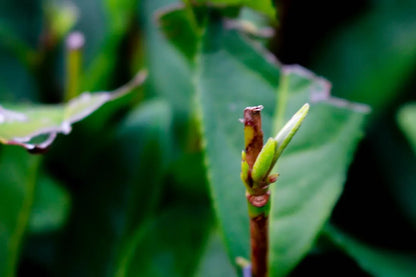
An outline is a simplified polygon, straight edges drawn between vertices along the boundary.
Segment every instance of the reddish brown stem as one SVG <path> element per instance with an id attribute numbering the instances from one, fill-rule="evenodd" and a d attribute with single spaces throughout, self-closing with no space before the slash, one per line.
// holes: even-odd
<path id="1" fill-rule="evenodd" d="M 261 114 L 262 106 L 258 106 L 254 107 L 249 107 L 244 110 L 244 117 L 245 149 L 245 159 L 249 167 L 249 173 L 246 181 L 250 188 L 248 189 L 247 193 L 248 207 L 250 220 L 251 250 L 252 277 L 267 277 L 268 247 L 268 214 L 270 207 L 269 203 L 270 194 L 268 189 L 253 187 L 253 181 L 251 176 L 251 172 L 255 161 L 263 146 L 263 133 L 261 127 Z"/>
<path id="2" fill-rule="evenodd" d="M 268 246 L 268 215 L 262 214 L 256 217 L 250 218 L 251 245 L 251 251 L 252 273 L 252 277 L 267 277 Z"/>

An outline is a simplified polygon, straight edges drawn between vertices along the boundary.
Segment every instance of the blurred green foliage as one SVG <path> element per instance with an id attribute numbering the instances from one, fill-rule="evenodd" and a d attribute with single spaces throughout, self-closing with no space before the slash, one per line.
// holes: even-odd
<path id="1" fill-rule="evenodd" d="M 313 69 L 333 82 L 336 98 L 329 95 L 331 85 L 328 81 L 299 66 L 285 66 L 276 60 L 273 53 L 281 54 L 282 46 L 300 48 L 281 34 L 297 29 L 291 23 L 308 24 L 302 20 L 290 21 L 296 13 L 295 3 L 264 1 L 88 0 L 34 0 L 18 2 L 0 1 L 0 105 L 11 110 L 50 107 L 66 118 L 62 103 L 65 98 L 66 62 L 65 36 L 75 29 L 85 35 L 80 91 L 110 91 L 126 83 L 144 67 L 149 75 L 143 86 L 105 104 L 74 126 L 70 136 L 59 136 L 43 156 L 31 155 L 18 146 L 0 145 L 0 276 L 151 276 L 242 276 L 235 257 L 249 257 L 249 230 L 244 188 L 239 178 L 241 151 L 243 147 L 243 126 L 237 121 L 246 106 L 264 104 L 263 125 L 265 136 L 273 136 L 293 112 L 306 102 L 311 102 L 310 114 L 277 165 L 280 177 L 272 189 L 270 276 L 303 276 L 325 272 L 335 275 L 348 272 L 357 276 L 415 276 L 416 183 L 415 129 L 414 82 L 416 48 L 414 3 L 410 1 L 368 1 L 345 22 L 333 25 L 331 34 L 315 33 L 320 47 L 302 46 L 312 59 L 295 61 Z M 276 31 L 271 45 L 263 35 L 265 26 Z M 358 101 L 368 105 L 373 112 L 367 118 L 368 106 L 347 101 Z M 37 119 L 40 124 L 51 115 L 41 114 Z M 0 128 L 7 121 L 1 109 Z"/>

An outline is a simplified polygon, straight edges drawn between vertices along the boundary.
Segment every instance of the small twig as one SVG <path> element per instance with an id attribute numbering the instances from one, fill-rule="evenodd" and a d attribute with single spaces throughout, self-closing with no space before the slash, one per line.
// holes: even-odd
<path id="1" fill-rule="evenodd" d="M 283 151 L 299 128 L 309 110 L 309 105 L 305 104 L 285 125 L 274 138 L 269 138 L 263 147 L 263 133 L 261 129 L 261 114 L 262 106 L 249 107 L 244 110 L 244 121 L 245 150 L 242 154 L 242 165 L 241 178 L 246 188 L 246 194 L 250 221 L 251 263 L 251 271 L 252 277 L 268 277 L 268 247 L 269 237 L 268 232 L 270 205 L 270 194 L 269 185 L 277 180 L 278 174 L 270 174 L 273 168 Z"/>
<path id="2" fill-rule="evenodd" d="M 252 277 L 262 277 L 267 276 L 268 237 L 268 216 L 270 207 L 269 202 L 270 194 L 268 190 L 263 187 L 258 187 L 255 183 L 252 177 L 252 172 L 254 164 L 263 147 L 263 133 L 261 127 L 261 114 L 262 106 L 249 107 L 244 110 L 244 124 L 245 146 L 245 154 L 242 161 L 248 163 L 248 171 L 245 179 L 247 190 L 246 194 L 247 198 L 250 221 L 251 247 L 251 269 Z"/>

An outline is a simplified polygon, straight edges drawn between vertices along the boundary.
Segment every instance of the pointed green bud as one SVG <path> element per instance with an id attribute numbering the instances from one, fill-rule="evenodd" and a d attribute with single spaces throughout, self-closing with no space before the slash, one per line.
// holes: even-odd
<path id="1" fill-rule="evenodd" d="M 252 173 L 252 178 L 255 183 L 259 182 L 266 179 L 268 174 L 274 165 L 273 161 L 277 146 L 277 142 L 272 138 L 269 138 L 265 145 L 264 145 L 255 162 L 253 166 Z"/>
<path id="2" fill-rule="evenodd" d="M 279 132 L 276 136 L 275 139 L 278 145 L 274 156 L 274 162 L 276 162 L 279 157 L 290 141 L 299 128 L 301 124 L 305 118 L 309 110 L 309 105 L 310 104 L 306 103 L 299 109 L 285 125 Z"/>

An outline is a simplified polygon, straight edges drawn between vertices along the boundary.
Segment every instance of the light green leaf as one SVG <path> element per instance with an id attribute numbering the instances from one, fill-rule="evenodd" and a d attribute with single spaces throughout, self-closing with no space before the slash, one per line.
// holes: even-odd
<path id="1" fill-rule="evenodd" d="M 34 200 L 28 227 L 30 233 L 42 233 L 56 231 L 65 223 L 69 212 L 70 204 L 70 198 L 68 192 L 63 188 L 61 184 L 47 174 L 44 173 L 39 176 L 36 186 Z"/>
<path id="2" fill-rule="evenodd" d="M 201 130 L 205 151 L 207 171 L 212 197 L 232 263 L 239 256 L 249 258 L 249 228 L 244 186 L 239 179 L 241 152 L 244 146 L 243 137 L 243 126 L 237 122 L 246 106 L 265 105 L 262 114 L 263 130 L 266 137 L 274 135 L 276 131 L 272 131 L 272 122 L 275 130 L 279 130 L 295 111 L 306 102 L 311 103 L 310 114 L 282 157 L 277 167 L 281 176 L 276 185 L 272 185 L 271 240 L 271 250 L 270 254 L 271 276 L 280 276 L 288 273 L 310 249 L 323 224 L 328 218 L 341 192 L 347 169 L 357 143 L 362 134 L 363 120 L 368 108 L 329 97 L 329 83 L 300 67 L 279 66 L 270 53 L 251 44 L 249 39 L 232 30 L 228 30 L 219 22 L 214 21 L 209 23 L 205 32 L 195 67 L 194 84 L 200 115 Z M 278 90 L 278 101 L 275 97 Z"/>
<path id="3" fill-rule="evenodd" d="M 16 273 L 16 268 L 21 248 L 21 244 L 26 227 L 30 216 L 34 195 L 38 169 L 40 162 L 40 157 L 31 155 L 17 147 L 6 147 L 2 146 L 0 149 L 0 276 L 13 277 Z"/>
<path id="4" fill-rule="evenodd" d="M 300 127 L 308 112 L 309 108 L 309 104 L 304 104 L 301 109 L 298 110 L 282 128 L 276 136 L 275 139 L 278 145 L 276 151 L 274 155 L 275 160 L 279 158 L 281 154 L 287 146 Z"/>
<path id="5" fill-rule="evenodd" d="M 0 105 L 0 142 L 6 144 L 13 144 L 20 145 L 30 150 L 46 149 L 52 143 L 58 133 L 68 134 L 71 130 L 71 124 L 81 120 L 92 113 L 107 102 L 120 97 L 142 83 L 145 78 L 145 73 L 141 72 L 129 83 L 117 90 L 111 93 L 106 92 L 94 93 L 85 93 L 65 104 L 48 105 L 36 104 L 4 104 Z M 32 139 L 41 135 L 47 135 L 43 142 L 31 142 Z"/>
<path id="6" fill-rule="evenodd" d="M 406 136 L 407 137 L 415 152 L 416 154 L 416 103 L 409 103 L 401 108 L 398 113 L 397 118 L 399 125 Z"/>
<path id="7" fill-rule="evenodd" d="M 411 277 L 416 275 L 416 262 L 415 264 L 416 257 L 415 253 L 409 254 L 399 253 L 395 251 L 373 247 L 365 244 L 338 229 L 333 226 L 327 226 L 324 233 L 331 241 L 359 264 L 361 268 L 365 270 L 374 276 L 385 277 L 389 277 L 393 276 L 398 277 Z"/>

